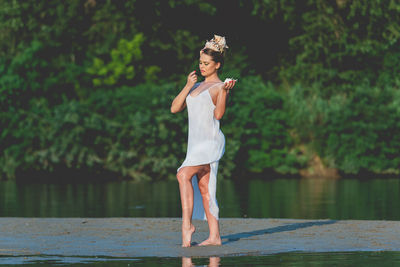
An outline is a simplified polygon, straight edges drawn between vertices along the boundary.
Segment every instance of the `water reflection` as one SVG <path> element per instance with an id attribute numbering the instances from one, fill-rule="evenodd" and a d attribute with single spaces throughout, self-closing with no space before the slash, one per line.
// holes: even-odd
<path id="1" fill-rule="evenodd" d="M 204 265 L 202 266 L 214 267 L 218 267 L 220 264 L 220 258 L 218 257 L 210 257 L 209 259 L 209 263 L 208 265 Z M 191 267 L 196 266 L 198 265 L 194 265 L 192 261 L 192 258 L 188 257 L 182 257 L 182 267 Z"/>
<path id="2" fill-rule="evenodd" d="M 400 266 L 400 252 L 394 251 L 365 251 L 363 252 L 338 252 L 316 253 L 306 253 L 296 252 L 282 253 L 259 256 L 225 256 L 221 258 L 216 257 L 206 258 L 197 257 L 191 258 L 165 258 L 155 257 L 133 258 L 88 257 L 47 255 L 0 256 L 0 265 L 4 265 L 9 266 L 19 264 L 33 266 L 53 266 L 57 265 L 90 266 L 156 266 L 184 266 L 284 266 L 300 267 L 317 266 L 370 266 L 374 267 L 379 266 Z"/>
<path id="3" fill-rule="evenodd" d="M 320 219 L 336 219 L 400 220 L 400 179 L 371 179 L 367 180 L 349 179 L 336 180 L 322 179 L 274 179 L 272 180 L 249 180 L 238 182 L 234 182 L 230 180 L 219 180 L 217 194 L 221 217 L 283 218 Z M 176 181 L 148 182 L 128 182 L 65 184 L 37 184 L 17 183 L 13 181 L 0 181 L 0 217 L 181 217 L 181 211 L 178 185 Z"/>

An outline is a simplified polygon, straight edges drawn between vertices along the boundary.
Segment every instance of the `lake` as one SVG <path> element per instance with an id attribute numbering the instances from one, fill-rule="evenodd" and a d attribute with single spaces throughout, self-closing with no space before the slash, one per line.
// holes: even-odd
<path id="1" fill-rule="evenodd" d="M 220 217 L 282 218 L 323 219 L 327 218 L 340 220 L 347 219 L 376 220 L 400 220 L 400 179 L 285 179 L 251 180 L 236 182 L 229 180 L 218 180 L 217 197 L 220 208 Z M 179 189 L 176 181 L 148 182 L 135 182 L 81 183 L 18 183 L 14 181 L 0 181 L 0 217 L 181 217 Z"/>
<path id="2" fill-rule="evenodd" d="M 237 182 L 226 180 L 218 180 L 217 197 L 222 217 L 325 219 L 345 220 L 349 219 L 370 220 L 400 220 L 400 179 L 272 179 L 260 180 L 247 178 Z M 100 183 L 22 183 L 14 181 L 0 181 L 0 217 L 180 217 L 181 213 L 178 185 L 176 181 L 148 182 L 132 182 L 128 181 Z M 248 266 L 252 265 L 295 266 L 337 266 L 339 262 L 341 266 L 391 266 L 400 264 L 400 252 L 371 252 L 361 251 L 359 252 L 343 252 L 309 253 L 294 252 L 269 255 L 227 257 L 215 258 L 136 258 L 78 257 L 58 255 L 14 256 L 0 256 L 0 265 L 16 264 L 31 266 L 51 266 L 55 264 L 71 264 L 105 266 L 178 266 L 205 266 Z"/>

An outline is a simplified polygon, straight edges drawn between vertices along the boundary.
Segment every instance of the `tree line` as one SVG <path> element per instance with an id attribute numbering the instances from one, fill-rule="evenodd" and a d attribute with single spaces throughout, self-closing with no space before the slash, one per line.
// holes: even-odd
<path id="1" fill-rule="evenodd" d="M 221 163 L 221 176 L 237 178 L 242 171 L 272 175 L 398 175 L 400 168 L 400 105 L 399 80 L 400 46 L 400 2 L 393 0 L 303 0 L 261 0 L 182 1 L 142 0 L 119 1 L 79 0 L 64 1 L 0 0 L 0 129 L 0 176 L 4 178 L 24 177 L 36 172 L 53 174 L 73 171 L 93 173 L 102 172 L 115 177 L 127 177 L 139 180 L 160 180 L 172 177 L 185 155 L 187 134 L 186 112 L 176 115 L 169 114 L 169 104 L 185 83 L 186 75 L 197 67 L 199 49 L 215 34 L 226 36 L 229 47 L 222 76 L 239 78 L 239 82 L 230 97 L 226 114 L 220 124 L 227 139 L 225 155 Z"/>

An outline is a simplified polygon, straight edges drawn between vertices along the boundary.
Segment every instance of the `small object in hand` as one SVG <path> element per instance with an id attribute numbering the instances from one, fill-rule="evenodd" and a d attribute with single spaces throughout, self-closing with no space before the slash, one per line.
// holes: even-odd
<path id="1" fill-rule="evenodd" d="M 235 81 L 235 82 L 238 80 L 231 78 L 226 78 L 224 81 L 224 83 L 227 83 L 231 81 Z"/>
<path id="2" fill-rule="evenodd" d="M 236 82 L 238 80 L 231 78 L 226 78 L 224 81 L 224 88 L 225 86 L 224 91 L 225 89 L 228 94 L 231 88 L 228 87 L 230 86 L 226 87 L 228 83 L 232 82 Z"/>

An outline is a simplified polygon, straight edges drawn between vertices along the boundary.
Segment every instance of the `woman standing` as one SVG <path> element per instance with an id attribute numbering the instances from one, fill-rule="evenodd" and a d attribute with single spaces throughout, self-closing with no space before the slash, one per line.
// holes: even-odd
<path id="1" fill-rule="evenodd" d="M 199 68 L 205 81 L 197 83 L 196 71 L 192 71 L 188 76 L 186 85 L 174 99 L 171 106 L 171 113 L 181 112 L 187 105 L 189 123 L 188 144 L 186 157 L 182 165 L 178 168 L 177 177 L 179 184 L 182 209 L 182 247 L 191 247 L 191 236 L 196 231 L 191 219 L 207 219 L 209 228 L 209 238 L 198 245 L 221 245 L 218 220 L 218 205 L 216 199 L 216 179 L 219 161 L 224 152 L 225 142 L 224 136 L 220 129 L 219 121 L 225 113 L 227 96 L 229 92 L 235 85 L 235 80 L 222 82 L 218 77 L 218 73 L 223 66 L 225 49 L 227 48 L 225 38 L 215 34 L 213 39 L 206 42 L 205 47 L 200 51 Z"/>

